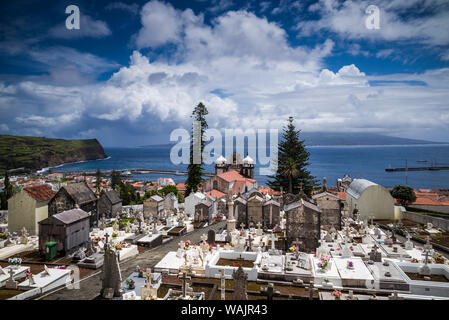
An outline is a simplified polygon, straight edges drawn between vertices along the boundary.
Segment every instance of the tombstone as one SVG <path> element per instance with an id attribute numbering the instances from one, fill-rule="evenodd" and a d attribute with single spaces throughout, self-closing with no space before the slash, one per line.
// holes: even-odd
<path id="1" fill-rule="evenodd" d="M 216 234 L 214 230 L 212 230 L 212 229 L 208 231 L 208 236 L 207 241 L 210 245 L 211 244 L 215 243 L 215 238 Z"/>
<path id="2" fill-rule="evenodd" d="M 342 251 L 342 257 L 345 258 L 349 258 L 353 256 L 352 252 L 349 247 L 349 244 L 345 243 L 345 244 Z"/>
<path id="3" fill-rule="evenodd" d="M 106 227 L 106 219 L 104 214 L 103 213 L 101 220 L 100 226 L 100 230 L 104 230 Z"/>
<path id="4" fill-rule="evenodd" d="M 226 269 L 221 269 L 221 272 L 215 277 L 219 277 L 221 281 L 220 292 L 220 298 L 221 300 L 225 300 L 226 285 L 225 270 Z"/>
<path id="5" fill-rule="evenodd" d="M 419 270 L 419 274 L 423 276 L 430 276 L 431 274 L 431 270 L 429 266 L 428 265 L 428 260 L 429 250 L 425 250 L 425 263 Z"/>
<path id="6" fill-rule="evenodd" d="M 20 243 L 23 244 L 27 244 L 29 240 L 28 239 L 28 233 L 25 227 L 23 227 L 21 231 L 22 234 L 20 239 Z"/>
<path id="7" fill-rule="evenodd" d="M 120 297 L 123 295 L 124 291 L 122 287 L 122 279 L 117 251 L 113 248 L 106 245 L 104 256 L 102 287 L 100 295 L 107 299 L 111 299 L 114 297 Z"/>
<path id="8" fill-rule="evenodd" d="M 379 252 L 377 251 L 377 247 L 378 246 L 374 245 L 369 255 L 369 259 L 374 262 L 382 262 L 382 257 L 381 252 Z"/>
<path id="9" fill-rule="evenodd" d="M 148 297 L 157 297 L 157 289 L 153 284 L 154 278 L 154 274 L 150 272 L 152 270 L 148 269 L 142 273 L 145 278 L 145 283 L 144 287 L 141 287 L 141 299 L 144 299 Z"/>
<path id="10" fill-rule="evenodd" d="M 247 275 L 243 270 L 242 266 L 240 264 L 238 268 L 238 269 L 234 271 L 233 272 L 232 276 L 234 281 L 234 285 L 233 300 L 248 300 L 247 293 Z"/>
<path id="11" fill-rule="evenodd" d="M 225 242 L 229 243 L 232 242 L 232 237 L 229 230 L 227 230 L 227 234 L 225 238 Z"/>
<path id="12" fill-rule="evenodd" d="M 182 280 L 182 297 L 185 298 L 186 296 L 187 288 L 186 281 L 191 279 L 191 277 L 187 275 L 187 272 L 181 272 L 183 273 L 179 273 L 178 278 Z"/>
<path id="13" fill-rule="evenodd" d="M 426 245 L 425 243 L 424 248 L 425 252 L 427 250 L 431 250 L 433 248 L 431 243 L 430 242 L 430 238 L 428 235 L 426 238 Z"/>
<path id="14" fill-rule="evenodd" d="M 256 234 L 257 236 L 261 236 L 262 235 L 262 231 L 261 227 L 262 225 L 259 221 L 257 224 Z"/>
<path id="15" fill-rule="evenodd" d="M 11 267 L 9 270 L 9 272 L 10 276 L 6 282 L 5 284 L 5 288 L 8 289 L 12 289 L 17 290 L 18 282 L 14 280 L 14 271 Z"/>
<path id="16" fill-rule="evenodd" d="M 50 276 L 50 274 L 51 276 L 50 271 L 46 265 L 44 263 L 44 269 L 46 276 Z"/>
<path id="17" fill-rule="evenodd" d="M 407 241 L 405 243 L 405 249 L 408 250 L 412 250 L 414 246 L 412 241 L 410 240 L 411 238 L 410 234 L 407 234 Z"/>
<path id="18" fill-rule="evenodd" d="M 273 283 L 269 283 L 267 287 L 261 287 L 260 289 L 260 293 L 265 295 L 267 296 L 267 300 L 273 300 L 274 295 L 275 296 L 279 296 L 280 295 L 280 291 L 274 288 L 274 284 Z"/>
<path id="19" fill-rule="evenodd" d="M 333 242 L 333 238 L 331 232 L 327 232 L 325 237 L 325 241 L 328 243 L 329 243 Z"/>

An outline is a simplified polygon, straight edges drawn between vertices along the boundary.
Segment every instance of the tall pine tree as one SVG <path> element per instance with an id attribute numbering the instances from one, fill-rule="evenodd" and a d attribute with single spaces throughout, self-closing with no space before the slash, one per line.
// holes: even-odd
<path id="1" fill-rule="evenodd" d="M 307 169 L 310 153 L 305 149 L 304 140 L 300 140 L 300 130 L 297 130 L 295 126 L 293 117 L 289 117 L 287 126 L 283 130 L 283 134 L 278 150 L 278 168 L 275 175 L 269 177 L 268 185 L 272 188 L 279 191 L 281 187 L 289 192 L 296 194 L 301 190 L 307 195 L 310 196 L 317 183 L 315 179 Z"/>
<path id="2" fill-rule="evenodd" d="M 187 196 L 192 192 L 197 192 L 198 188 L 202 181 L 203 167 L 202 168 L 203 158 L 202 154 L 204 149 L 205 143 L 205 132 L 208 127 L 205 117 L 208 113 L 206 106 L 200 102 L 194 109 L 192 113 L 192 121 L 199 121 L 200 123 L 201 145 L 201 152 L 200 156 L 201 162 L 200 164 L 194 164 L 193 159 L 194 133 L 192 127 L 192 132 L 190 146 L 190 162 L 188 166 L 188 176 L 186 182 L 186 187 L 185 196 Z"/>

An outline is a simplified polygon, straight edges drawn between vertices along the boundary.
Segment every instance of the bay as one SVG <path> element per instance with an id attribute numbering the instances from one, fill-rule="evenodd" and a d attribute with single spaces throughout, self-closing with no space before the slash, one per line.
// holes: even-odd
<path id="1" fill-rule="evenodd" d="M 407 158 L 408 167 L 429 166 L 431 162 L 441 166 L 449 166 L 449 145 L 432 145 L 372 146 L 312 146 L 306 147 L 310 153 L 310 164 L 309 169 L 316 178 L 321 181 L 325 176 L 329 185 L 335 185 L 337 178 L 341 178 L 345 174 L 349 174 L 353 179 L 362 177 L 387 187 L 393 187 L 399 184 L 406 184 L 406 172 L 386 172 L 384 168 L 393 167 L 404 167 Z M 136 148 L 105 148 L 108 159 L 67 164 L 52 169 L 53 172 L 60 172 L 90 170 L 105 170 L 138 168 L 186 171 L 187 165 L 174 165 L 170 160 L 170 154 L 171 146 L 151 146 Z M 436 188 L 449 189 L 449 170 L 442 170 L 438 171 L 420 171 L 408 172 L 408 185 L 417 188 Z M 156 180 L 161 177 L 171 177 L 176 182 L 184 182 L 187 176 L 181 175 L 138 174 L 129 176 L 139 180 Z M 255 177 L 260 185 L 266 185 L 268 177 L 259 174 L 258 168 L 256 163 Z M 214 172 L 214 165 L 204 165 L 205 172 Z M 425 159 L 429 162 L 417 162 Z"/>

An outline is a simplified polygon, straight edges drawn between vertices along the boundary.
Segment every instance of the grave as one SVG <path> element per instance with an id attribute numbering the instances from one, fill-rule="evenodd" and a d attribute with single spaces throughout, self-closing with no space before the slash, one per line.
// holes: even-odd
<path id="1" fill-rule="evenodd" d="M 18 285 L 18 289 L 25 291 L 35 289 L 40 289 L 40 293 L 44 293 L 59 287 L 65 285 L 70 282 L 70 275 L 72 270 L 63 268 L 49 268 L 45 267 L 45 270 L 36 275 L 30 274 L 27 280 L 23 281 Z"/>
<path id="2" fill-rule="evenodd" d="M 137 240 L 137 244 L 145 247 L 152 248 L 156 247 L 162 244 L 163 240 L 163 235 L 161 234 L 156 234 L 154 233 L 150 235 L 145 235 Z"/>
<path id="3" fill-rule="evenodd" d="M 83 260 L 77 263 L 78 266 L 81 267 L 91 269 L 97 269 L 103 266 L 104 261 L 104 257 L 103 253 L 97 252 L 87 257 Z"/>
<path id="4" fill-rule="evenodd" d="M 409 285 L 411 293 L 417 295 L 423 295 L 449 298 L 449 266 L 441 264 L 428 264 L 430 271 L 430 275 L 425 277 L 430 280 L 425 280 L 424 276 L 420 275 L 419 272 L 423 264 L 407 262 L 395 262 L 394 264 Z"/>

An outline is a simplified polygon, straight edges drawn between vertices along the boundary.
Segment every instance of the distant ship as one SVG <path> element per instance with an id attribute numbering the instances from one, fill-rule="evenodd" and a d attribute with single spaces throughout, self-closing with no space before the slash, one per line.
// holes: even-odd
<path id="1" fill-rule="evenodd" d="M 429 162 L 426 160 L 416 160 L 416 162 Z"/>

